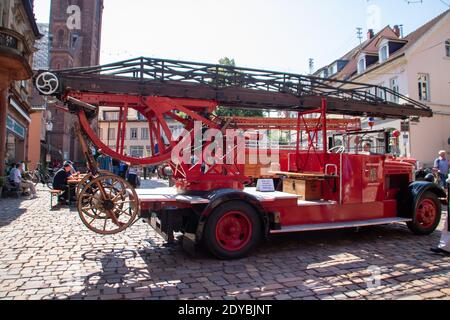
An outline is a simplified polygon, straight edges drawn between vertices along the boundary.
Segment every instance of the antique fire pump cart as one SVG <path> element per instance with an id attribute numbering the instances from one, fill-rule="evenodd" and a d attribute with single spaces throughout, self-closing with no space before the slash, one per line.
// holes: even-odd
<path id="1" fill-rule="evenodd" d="M 80 185 L 78 192 L 78 209 L 82 222 L 92 231 L 106 235 L 121 232 L 140 219 L 145 220 L 169 242 L 174 241 L 174 234 L 181 233 L 183 246 L 188 249 L 202 244 L 219 259 L 242 258 L 271 234 L 368 226 L 404 222 L 416 235 L 428 235 L 437 228 L 441 215 L 441 200 L 446 197 L 444 190 L 430 182 L 414 182 L 414 165 L 392 155 L 392 132 L 380 130 L 363 131 L 357 117 L 369 117 L 403 119 L 432 116 L 431 108 L 387 88 L 359 83 L 326 79 L 278 72 L 148 58 L 140 58 L 102 66 L 39 72 L 35 78 L 35 84 L 41 94 L 55 97 L 60 102 L 60 108 L 77 115 L 79 140 L 86 157 L 90 173 Z M 213 129 L 223 132 L 231 128 L 258 130 L 287 130 L 294 133 L 294 143 L 280 149 L 279 162 L 264 168 L 247 164 L 231 163 L 203 166 L 199 162 L 175 163 L 171 157 L 172 151 L 187 140 L 174 137 L 168 121 L 183 127 L 193 141 L 196 122 L 201 123 L 200 130 Z M 90 143 L 104 154 L 134 165 L 154 165 L 166 162 L 171 167 L 176 184 L 175 188 L 159 188 L 147 190 L 135 190 L 122 178 L 98 170 L 90 150 Z M 127 116 L 130 109 L 136 110 L 148 120 L 150 155 L 146 158 L 133 158 L 124 153 Z M 118 108 L 119 118 L 115 150 L 104 144 L 91 127 L 91 121 L 96 119 L 101 106 Z M 295 118 L 219 118 L 214 113 L 218 106 L 245 109 L 258 109 L 295 114 Z M 281 182 L 277 191 L 263 192 L 247 187 L 249 180 L 269 176 Z M 212 141 L 201 141 L 201 147 L 207 147 Z M 248 146 L 245 151 L 247 158 L 253 151 Z M 237 155 L 237 148 L 225 151 Z"/>

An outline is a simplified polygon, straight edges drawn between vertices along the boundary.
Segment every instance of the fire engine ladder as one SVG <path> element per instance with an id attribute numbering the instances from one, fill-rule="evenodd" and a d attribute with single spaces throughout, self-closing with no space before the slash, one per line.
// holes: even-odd
<path id="1" fill-rule="evenodd" d="M 410 117 L 432 117 L 432 110 L 427 106 L 388 88 L 368 84 L 287 73 L 219 65 L 141 57 L 115 63 L 99 66 L 60 70 L 56 70 L 36 80 L 36 85 L 41 93 L 61 97 L 69 90 L 75 91 L 133 95 L 196 99 L 217 101 L 219 105 L 232 108 L 295 111 L 301 112 L 316 109 L 325 97 L 327 101 L 327 113 L 354 116 L 406 119 Z"/>

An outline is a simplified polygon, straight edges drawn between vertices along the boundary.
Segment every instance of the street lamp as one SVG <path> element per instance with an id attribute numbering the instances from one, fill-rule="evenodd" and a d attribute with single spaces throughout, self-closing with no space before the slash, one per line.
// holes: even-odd
<path id="1" fill-rule="evenodd" d="M 47 113 L 46 126 L 46 131 L 45 136 L 46 134 L 47 149 L 47 153 L 46 158 L 47 166 L 48 168 L 51 162 L 51 149 L 50 151 L 51 146 L 50 141 L 50 137 L 49 133 L 53 131 L 54 124 L 51 118 L 51 113 L 49 112 Z"/>

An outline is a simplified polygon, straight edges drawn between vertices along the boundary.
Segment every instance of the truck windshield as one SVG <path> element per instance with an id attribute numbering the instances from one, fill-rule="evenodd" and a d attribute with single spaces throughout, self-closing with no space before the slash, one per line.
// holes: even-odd
<path id="1" fill-rule="evenodd" d="M 386 132 L 383 130 L 379 131 L 366 131 L 350 132 L 342 134 L 337 134 L 333 136 L 333 145 L 336 147 L 341 146 L 344 148 L 344 152 L 350 154 L 383 155 L 387 153 L 386 146 Z"/>

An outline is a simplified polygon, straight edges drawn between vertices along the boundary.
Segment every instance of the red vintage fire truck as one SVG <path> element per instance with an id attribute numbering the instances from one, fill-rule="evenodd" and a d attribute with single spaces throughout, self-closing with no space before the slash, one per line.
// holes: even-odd
<path id="1" fill-rule="evenodd" d="M 77 115 L 79 140 L 85 154 L 90 172 L 79 186 L 78 209 L 81 220 L 92 231 L 107 235 L 123 231 L 140 219 L 144 219 L 169 242 L 173 242 L 177 233 L 182 234 L 182 244 L 187 250 L 203 245 L 215 256 L 221 259 L 235 259 L 247 255 L 263 240 L 272 234 L 357 227 L 405 222 L 414 234 L 427 235 L 435 230 L 441 219 L 441 202 L 446 196 L 445 191 L 435 184 L 428 182 L 414 182 L 414 167 L 408 160 L 396 158 L 392 153 L 392 142 L 396 137 L 384 130 L 361 130 L 358 117 L 372 117 L 402 119 L 433 116 L 430 108 L 387 88 L 365 84 L 269 71 L 159 59 L 139 58 L 102 66 L 64 70 L 42 71 L 36 75 L 35 85 L 42 94 L 53 96 L 59 100 L 62 108 Z M 279 153 L 279 161 L 266 166 L 264 174 L 255 178 L 272 178 L 279 181 L 273 190 L 248 186 L 250 182 L 248 163 L 210 163 L 207 167 L 200 161 L 180 163 L 173 161 L 173 151 L 183 143 L 195 141 L 196 121 L 201 133 L 210 128 L 223 133 L 230 128 L 257 131 L 286 130 L 294 142 L 284 149 L 275 150 L 266 144 L 264 148 L 270 153 Z M 90 151 L 89 143 L 111 157 L 136 165 L 154 165 L 166 162 L 171 167 L 176 184 L 174 188 L 134 189 L 124 179 L 99 171 Z M 137 110 L 148 120 L 150 137 L 150 155 L 145 158 L 133 158 L 125 154 L 125 135 L 129 109 Z M 100 140 L 89 121 L 96 119 L 100 106 L 116 107 L 119 114 L 116 147 L 112 149 Z M 214 115 L 218 106 L 285 112 L 295 118 L 221 118 Z M 174 137 L 169 125 L 170 120 L 183 126 L 188 138 Z M 225 154 L 237 156 L 243 151 L 248 157 L 252 149 L 228 148 Z M 202 139 L 199 147 L 206 148 L 212 144 L 212 140 Z M 189 144 L 189 152 L 195 149 Z"/>

